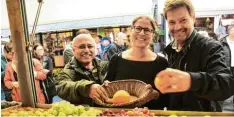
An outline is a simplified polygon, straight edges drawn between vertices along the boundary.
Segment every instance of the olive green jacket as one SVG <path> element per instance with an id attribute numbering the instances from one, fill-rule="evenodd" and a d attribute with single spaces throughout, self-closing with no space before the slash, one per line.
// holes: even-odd
<path id="1" fill-rule="evenodd" d="M 56 85 L 57 91 L 58 96 L 65 100 L 66 100 L 74 104 L 87 104 L 91 106 L 93 106 L 92 100 L 89 97 L 89 91 L 91 84 L 95 84 L 94 83 L 98 84 L 102 84 L 108 67 L 107 62 L 96 59 L 93 60 L 94 69 L 92 71 L 82 66 L 80 62 L 75 59 L 75 57 L 72 57 L 72 60 L 68 63 L 65 65 L 64 69 L 60 72 L 56 81 Z M 96 71 L 96 73 L 93 72 Z"/>

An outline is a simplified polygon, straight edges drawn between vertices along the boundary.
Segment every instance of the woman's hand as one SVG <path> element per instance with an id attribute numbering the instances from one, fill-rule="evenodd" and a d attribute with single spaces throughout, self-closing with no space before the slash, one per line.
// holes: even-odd
<path id="1" fill-rule="evenodd" d="M 12 84 L 14 88 L 19 88 L 19 83 L 17 82 L 13 82 Z"/>
<path id="2" fill-rule="evenodd" d="M 48 74 L 50 70 L 44 69 L 43 68 L 43 72 L 46 74 Z"/>

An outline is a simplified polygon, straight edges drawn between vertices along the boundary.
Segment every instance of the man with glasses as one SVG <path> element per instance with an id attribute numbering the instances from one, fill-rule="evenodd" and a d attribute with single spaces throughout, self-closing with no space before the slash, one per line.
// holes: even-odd
<path id="1" fill-rule="evenodd" d="M 3 91 L 5 95 L 5 100 L 8 101 L 12 101 L 11 93 L 11 89 L 9 89 L 5 86 L 4 81 L 5 74 L 6 64 L 11 61 L 12 61 L 13 56 L 14 52 L 11 50 L 13 50 L 12 48 L 12 44 L 10 43 L 6 43 L 4 47 L 4 53 L 5 54 L 1 55 L 1 86 Z"/>
<path id="2" fill-rule="evenodd" d="M 165 5 L 164 11 L 164 15 L 167 21 L 170 33 L 173 38 L 173 42 L 168 45 L 165 50 L 168 56 L 168 61 L 171 68 L 167 68 L 166 70 L 162 71 L 157 75 L 158 80 L 156 86 L 161 92 L 165 94 L 167 93 L 171 96 L 169 109 L 175 110 L 196 111 L 222 111 L 220 107 L 217 103 L 218 100 L 222 100 L 226 99 L 231 96 L 234 92 L 234 78 L 229 67 L 226 64 L 224 51 L 222 45 L 217 41 L 208 38 L 198 34 L 194 27 L 195 19 L 195 13 L 194 8 L 190 0 L 166 0 Z M 215 108 L 213 105 L 213 102 L 217 104 Z"/>
<path id="3" fill-rule="evenodd" d="M 80 34 L 73 39 L 72 46 L 74 56 L 72 57 L 70 62 L 66 64 L 66 65 L 63 70 L 59 75 L 56 82 L 57 92 L 60 97 L 74 104 L 87 104 L 91 106 L 93 106 L 92 99 L 98 98 L 103 100 L 107 100 L 107 94 L 103 88 L 101 86 L 102 82 L 103 83 L 105 72 L 106 74 L 107 66 L 107 62 L 101 61 L 95 58 L 95 41 L 91 36 L 90 34 Z"/>
<path id="4" fill-rule="evenodd" d="M 72 37 L 67 37 L 68 42 L 63 52 L 64 60 L 64 64 L 66 64 L 70 61 L 73 56 L 72 47 Z M 83 34 L 90 34 L 90 32 L 86 29 L 80 29 L 76 34 L 76 35 Z"/>

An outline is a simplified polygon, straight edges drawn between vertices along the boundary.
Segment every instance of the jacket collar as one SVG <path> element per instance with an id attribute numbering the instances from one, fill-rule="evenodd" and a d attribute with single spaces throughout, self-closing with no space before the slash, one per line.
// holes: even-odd
<path id="1" fill-rule="evenodd" d="M 221 39 L 220 42 L 228 44 L 227 43 L 227 36 L 229 35 L 227 35 Z"/>
<path id="2" fill-rule="evenodd" d="M 81 73 L 88 70 L 88 69 L 83 66 L 81 62 L 79 62 L 73 55 L 71 62 L 69 63 L 70 67 L 74 68 L 76 71 Z M 94 66 L 94 68 L 95 68 L 99 69 L 100 65 L 99 61 L 95 58 L 94 58 L 92 62 Z"/>

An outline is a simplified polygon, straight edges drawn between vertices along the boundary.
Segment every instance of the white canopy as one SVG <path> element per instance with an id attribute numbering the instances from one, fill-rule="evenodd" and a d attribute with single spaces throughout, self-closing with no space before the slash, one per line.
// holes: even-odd
<path id="1" fill-rule="evenodd" d="M 46 24 L 58 22 L 72 21 L 77 20 L 97 18 L 116 16 L 120 16 L 136 14 L 150 14 L 152 10 L 152 1 L 158 1 L 158 7 L 159 13 L 162 13 L 165 0 L 43 0 L 44 2 L 39 19 L 38 25 L 42 24 Z M 215 11 L 230 10 L 234 10 L 234 0 L 192 0 L 195 7 L 196 11 L 208 11 L 212 10 Z M 38 5 L 37 0 L 25 0 L 27 13 L 28 24 L 31 25 L 33 24 L 35 18 Z M 9 28 L 9 24 L 7 11 L 6 4 L 6 0 L 1 0 L 1 29 Z"/>

